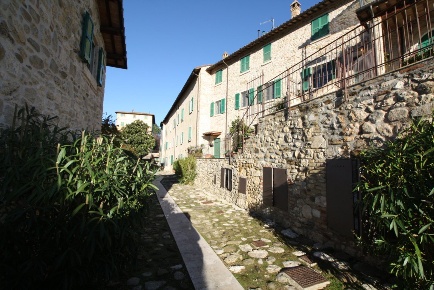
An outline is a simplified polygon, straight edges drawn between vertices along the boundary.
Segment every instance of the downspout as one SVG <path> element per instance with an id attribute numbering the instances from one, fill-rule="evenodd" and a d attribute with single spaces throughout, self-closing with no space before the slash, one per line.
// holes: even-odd
<path id="1" fill-rule="evenodd" d="M 225 138 L 225 147 L 226 147 L 226 143 L 227 145 L 228 143 L 227 139 L 226 141 L 228 129 L 228 100 L 229 102 L 228 94 L 228 90 L 229 82 L 228 84 L 229 78 L 229 67 L 227 63 L 222 58 L 222 62 L 226 65 L 227 69 L 226 76 L 226 93 L 225 112 L 225 130 L 224 134 Z M 228 149 L 230 148 L 225 148 L 225 152 L 226 151 L 230 150 Z M 230 154 L 229 155 L 230 157 Z"/>

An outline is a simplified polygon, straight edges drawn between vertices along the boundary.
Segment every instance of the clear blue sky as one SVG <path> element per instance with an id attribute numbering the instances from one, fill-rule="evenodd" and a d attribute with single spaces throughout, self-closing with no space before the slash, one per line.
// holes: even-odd
<path id="1" fill-rule="evenodd" d="M 258 34 L 257 29 L 268 31 L 272 28 L 271 22 L 260 25 L 260 23 L 274 18 L 276 27 L 290 19 L 290 5 L 294 0 L 221 0 L 217 1 L 203 0 L 157 0 L 153 1 L 145 0 L 123 0 L 128 68 L 127 70 L 108 67 L 106 77 L 104 112 L 115 117 L 115 111 L 128 111 L 145 112 L 154 114 L 157 125 L 163 120 L 185 83 L 193 68 L 202 65 L 215 63 L 221 60 L 222 54 L 226 51 L 230 54 L 256 39 Z M 303 11 L 319 2 L 319 0 L 299 0 Z"/>

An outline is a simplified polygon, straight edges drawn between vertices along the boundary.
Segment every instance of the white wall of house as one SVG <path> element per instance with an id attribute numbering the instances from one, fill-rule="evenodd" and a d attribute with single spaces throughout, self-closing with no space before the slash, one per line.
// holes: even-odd
<path id="1" fill-rule="evenodd" d="M 149 132 L 153 131 L 152 130 L 154 115 L 148 113 L 132 112 L 116 112 L 116 123 L 115 121 L 116 127 L 120 130 L 121 130 L 127 125 L 137 120 L 139 120 L 143 122 L 148 125 Z"/>

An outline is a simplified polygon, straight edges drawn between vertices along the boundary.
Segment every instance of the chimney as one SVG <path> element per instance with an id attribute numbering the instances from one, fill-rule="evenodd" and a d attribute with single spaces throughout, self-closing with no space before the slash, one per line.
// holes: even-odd
<path id="1" fill-rule="evenodd" d="M 226 59 L 224 58 L 228 57 L 228 53 L 226 52 L 224 52 L 222 56 L 222 59 Z"/>
<path id="2" fill-rule="evenodd" d="M 297 1 L 299 0 L 294 0 L 292 4 L 290 5 L 291 11 L 291 18 L 293 18 L 297 16 L 301 13 L 301 4 Z"/>

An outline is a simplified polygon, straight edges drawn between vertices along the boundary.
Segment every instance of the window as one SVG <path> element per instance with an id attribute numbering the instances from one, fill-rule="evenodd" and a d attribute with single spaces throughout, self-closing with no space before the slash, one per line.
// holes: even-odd
<path id="1" fill-rule="evenodd" d="M 262 85 L 261 85 L 257 87 L 257 104 L 261 104 L 262 102 L 263 91 L 262 90 Z"/>
<path id="2" fill-rule="evenodd" d="M 248 102 L 249 106 L 254 104 L 254 90 L 252 87 L 250 90 L 249 88 Z"/>
<path id="3" fill-rule="evenodd" d="M 328 14 L 324 14 L 311 22 L 311 40 L 315 40 L 320 38 L 328 34 L 329 34 L 329 25 Z"/>
<path id="4" fill-rule="evenodd" d="M 213 117 L 214 115 L 214 102 L 211 102 L 210 105 L 210 117 Z"/>
<path id="5" fill-rule="evenodd" d="M 261 87 L 263 87 L 263 91 L 262 92 L 264 100 L 266 101 L 270 100 L 274 98 L 274 89 L 273 82 L 268 82 Z"/>
<path id="6" fill-rule="evenodd" d="M 171 155 L 170 160 L 170 164 L 173 165 L 173 161 L 174 161 L 173 155 Z"/>
<path id="7" fill-rule="evenodd" d="M 98 86 L 102 86 L 105 78 L 105 54 L 103 48 L 95 45 L 93 37 L 94 28 L 94 24 L 89 13 L 87 11 L 83 17 L 83 27 L 81 40 L 80 47 L 80 56 L 87 64 L 90 71 L 96 80 Z"/>
<path id="8" fill-rule="evenodd" d="M 240 107 L 240 94 L 238 93 L 236 94 L 235 95 L 235 110 L 238 110 Z"/>
<path id="9" fill-rule="evenodd" d="M 125 126 L 124 125 L 124 122 L 121 122 L 121 127 Z"/>
<path id="10" fill-rule="evenodd" d="M 216 114 L 221 114 L 225 113 L 225 100 L 224 98 L 220 100 L 216 102 L 215 101 Z"/>
<path id="11" fill-rule="evenodd" d="M 181 132 L 181 137 L 180 142 L 181 146 L 183 144 L 184 136 L 184 132 Z"/>
<path id="12" fill-rule="evenodd" d="M 241 74 L 242 73 L 249 70 L 250 66 L 249 68 L 249 63 L 250 55 L 248 55 L 244 57 L 240 60 L 241 65 L 240 70 Z"/>
<path id="13" fill-rule="evenodd" d="M 165 150 L 169 149 L 168 148 L 168 142 L 165 142 Z"/>
<path id="14" fill-rule="evenodd" d="M 136 117 L 136 115 L 133 115 L 134 120 Z"/>
<path id="15" fill-rule="evenodd" d="M 215 83 L 216 84 L 218 84 L 222 82 L 222 70 L 220 70 L 216 72 Z"/>
<path id="16" fill-rule="evenodd" d="M 177 124 L 181 123 L 180 122 L 180 116 L 178 112 L 177 117 Z"/>
<path id="17" fill-rule="evenodd" d="M 194 106 L 193 103 L 193 96 L 190 100 L 189 105 L 189 113 L 191 114 L 193 111 Z"/>
<path id="18" fill-rule="evenodd" d="M 271 43 L 266 45 L 263 48 L 263 61 L 264 63 L 271 60 Z"/>
<path id="19" fill-rule="evenodd" d="M 192 138 L 192 127 L 189 127 L 188 130 L 188 142 L 191 142 Z"/>
<path id="20" fill-rule="evenodd" d="M 221 168 L 221 183 L 220 187 L 223 188 L 224 188 L 230 191 L 232 190 L 232 169 L 226 168 Z"/>
<path id="21" fill-rule="evenodd" d="M 249 91 L 245 90 L 247 91 L 241 92 L 241 107 L 246 107 L 248 103 L 249 93 Z"/>
<path id="22" fill-rule="evenodd" d="M 182 108 L 181 113 L 181 122 L 183 122 L 184 118 L 184 108 Z"/>
<path id="23" fill-rule="evenodd" d="M 331 61 L 317 66 L 312 74 L 312 84 L 313 88 L 319 88 L 325 85 L 330 81 L 334 79 L 335 79 L 336 73 L 336 64 L 335 60 Z"/>

